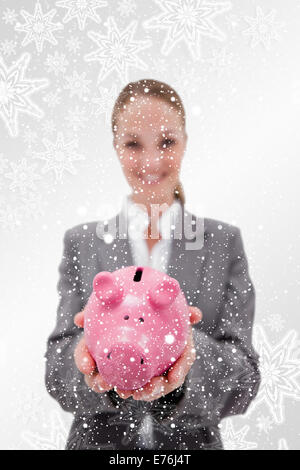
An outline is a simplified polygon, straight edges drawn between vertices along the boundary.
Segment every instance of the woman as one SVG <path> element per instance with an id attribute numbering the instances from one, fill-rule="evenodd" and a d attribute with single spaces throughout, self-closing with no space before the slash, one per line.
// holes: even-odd
<path id="1" fill-rule="evenodd" d="M 257 392 L 260 380 L 257 354 L 252 345 L 251 339 L 255 305 L 255 290 L 250 278 L 240 228 L 211 218 L 201 219 L 185 210 L 185 199 L 179 176 L 187 141 L 184 107 L 176 91 L 163 82 L 147 79 L 130 83 L 122 90 L 115 104 L 112 117 L 113 143 L 124 173 L 132 190 L 117 217 L 116 231 L 112 230 L 114 219 L 75 226 L 65 232 L 63 257 L 60 267 L 59 292 L 61 296 L 55 329 L 48 339 L 46 358 L 46 385 L 49 392 L 60 404 L 63 409 L 75 414 L 66 449 L 191 449 L 223 448 L 218 425 L 223 417 L 245 412 Z M 189 340 L 182 355 L 164 375 L 154 378 L 140 390 L 127 391 L 111 389 L 97 371 L 95 364 L 86 347 L 82 330 L 85 305 L 91 292 L 93 278 L 98 271 L 113 271 L 129 265 L 149 265 L 166 272 L 178 280 L 189 304 L 191 325 Z M 194 222 L 191 238 L 185 231 L 185 221 Z M 124 237 L 124 225 L 128 222 L 128 236 Z M 158 206 L 162 209 L 158 212 L 152 210 Z"/>

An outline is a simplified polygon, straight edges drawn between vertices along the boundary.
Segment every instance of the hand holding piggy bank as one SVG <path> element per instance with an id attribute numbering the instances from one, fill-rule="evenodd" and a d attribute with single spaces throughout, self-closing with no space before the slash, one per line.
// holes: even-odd
<path id="1" fill-rule="evenodd" d="M 84 324 L 86 345 L 97 366 L 99 372 L 108 384 L 124 390 L 133 390 L 142 387 L 153 377 L 161 375 L 173 364 L 182 353 L 185 347 L 189 332 L 189 307 L 177 281 L 164 273 L 149 267 L 142 267 L 130 266 L 116 271 L 112 273 L 104 271 L 97 274 L 93 282 L 93 291 L 85 308 Z"/>

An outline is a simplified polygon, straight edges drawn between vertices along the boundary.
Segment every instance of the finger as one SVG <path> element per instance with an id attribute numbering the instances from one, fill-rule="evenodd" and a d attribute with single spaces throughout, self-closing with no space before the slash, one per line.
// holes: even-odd
<path id="1" fill-rule="evenodd" d="M 84 379 L 87 386 L 91 389 L 95 391 L 94 386 L 94 377 L 96 374 L 96 373 L 93 375 L 84 375 Z M 98 389 L 97 391 L 98 392 Z"/>
<path id="2" fill-rule="evenodd" d="M 134 390 L 122 390 L 116 387 L 115 386 L 115 390 L 121 398 L 126 399 L 128 398 L 133 394 Z"/>
<path id="3" fill-rule="evenodd" d="M 77 367 L 83 374 L 87 374 L 88 375 L 93 373 L 96 369 L 96 364 L 94 360 L 89 352 L 87 347 L 85 343 L 84 336 L 79 342 L 76 347 L 74 353 L 74 357 L 75 363 Z"/>
<path id="4" fill-rule="evenodd" d="M 192 334 L 190 331 L 187 344 L 182 354 L 181 355 L 169 370 L 167 377 L 169 383 L 173 385 L 173 384 L 183 382 L 193 363 L 196 357 Z"/>
<path id="5" fill-rule="evenodd" d="M 156 377 L 151 391 L 149 394 L 143 394 L 142 400 L 148 401 L 152 401 L 157 399 L 165 395 L 166 396 L 168 383 L 166 377 L 162 376 L 158 376 L 160 377 Z"/>
<path id="6" fill-rule="evenodd" d="M 74 318 L 74 321 L 75 325 L 79 327 L 79 328 L 83 328 L 84 326 L 84 311 L 77 313 Z"/>
<path id="7" fill-rule="evenodd" d="M 84 378 L 85 382 L 88 386 L 90 388 L 95 392 L 98 393 L 103 393 L 110 390 L 112 387 L 102 378 L 100 374 L 96 373 L 92 374 L 94 375 L 85 375 Z"/>
<path id="8" fill-rule="evenodd" d="M 190 317 L 190 323 L 193 324 L 197 323 L 202 320 L 203 316 L 202 312 L 201 311 L 198 307 L 191 306 L 189 307 Z"/>
<path id="9" fill-rule="evenodd" d="M 157 377 L 153 377 L 148 383 L 143 386 L 135 390 L 134 389 L 133 397 L 137 399 L 140 397 L 141 398 L 143 394 L 146 395 L 150 394 L 154 387 L 157 379 Z"/>
<path id="10" fill-rule="evenodd" d="M 105 380 L 101 375 L 102 374 L 97 373 L 95 376 L 94 381 L 95 386 L 99 389 L 97 390 L 102 393 L 103 392 L 111 390 L 114 387 L 107 382 Z"/>
<path id="11" fill-rule="evenodd" d="M 152 401 L 157 399 L 166 394 L 167 384 L 167 379 L 163 376 L 159 376 L 151 379 L 151 380 L 142 390 L 140 389 L 136 391 L 134 391 L 133 396 L 133 398 L 137 400 Z"/>

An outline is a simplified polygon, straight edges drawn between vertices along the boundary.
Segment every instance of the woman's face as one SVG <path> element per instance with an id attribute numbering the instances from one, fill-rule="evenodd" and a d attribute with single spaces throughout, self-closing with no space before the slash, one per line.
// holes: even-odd
<path id="1" fill-rule="evenodd" d="M 187 137 L 181 118 L 173 108 L 167 103 L 154 97 L 140 96 L 127 103 L 127 108 L 119 113 L 117 124 L 118 128 L 114 139 L 114 145 L 126 178 L 138 200 L 146 203 L 163 200 L 169 200 L 179 179 L 180 168 L 186 145 Z"/>

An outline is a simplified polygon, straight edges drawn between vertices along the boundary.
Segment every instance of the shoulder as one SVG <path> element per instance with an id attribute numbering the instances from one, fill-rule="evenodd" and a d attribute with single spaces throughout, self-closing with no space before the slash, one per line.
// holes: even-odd
<path id="1" fill-rule="evenodd" d="M 230 236 L 235 237 L 240 232 L 240 228 L 237 226 L 219 219 L 210 218 L 204 217 L 204 226 L 205 232 L 211 235 L 212 233 L 213 235 L 222 237 L 223 236 Z"/>
<path id="2" fill-rule="evenodd" d="M 218 248 L 223 251 L 225 249 L 227 252 L 229 257 L 235 256 L 236 252 L 239 255 L 244 255 L 244 243 L 240 227 L 233 224 L 216 219 L 210 218 L 204 218 L 205 238 L 208 246 L 214 249 Z"/>
<path id="3" fill-rule="evenodd" d="M 241 230 L 238 226 L 220 219 L 213 218 L 207 217 L 201 217 L 194 213 L 191 213 L 187 210 L 186 213 L 191 215 L 196 221 L 196 226 L 198 225 L 200 233 L 204 233 L 204 242 L 206 246 L 213 249 L 218 247 L 223 250 L 227 248 L 228 250 L 232 249 L 237 240 L 241 239 Z"/>
<path id="4" fill-rule="evenodd" d="M 224 220 L 200 216 L 195 213 L 185 209 L 185 216 L 194 219 L 199 227 L 202 226 L 207 237 L 215 237 L 219 238 L 228 237 L 234 237 L 240 233 L 240 228 L 237 226 L 228 222 L 225 222 Z"/>

